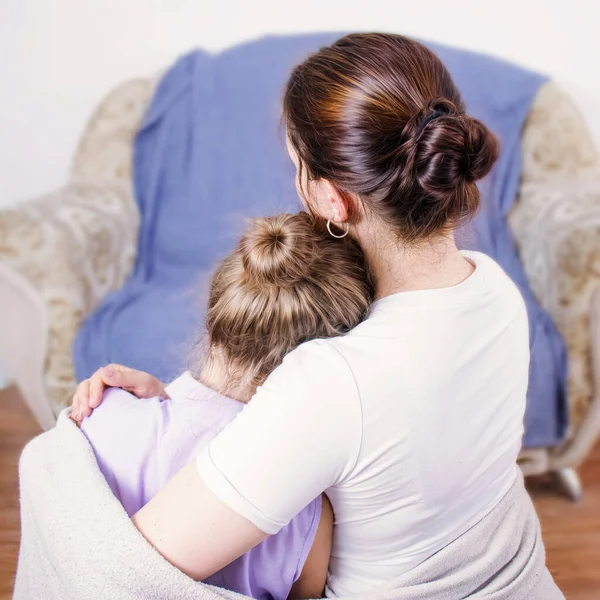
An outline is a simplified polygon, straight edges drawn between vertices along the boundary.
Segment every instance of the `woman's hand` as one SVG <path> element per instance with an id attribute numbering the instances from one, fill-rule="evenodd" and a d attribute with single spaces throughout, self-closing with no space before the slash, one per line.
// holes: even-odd
<path id="1" fill-rule="evenodd" d="M 145 372 L 136 370 L 117 364 L 111 364 L 97 370 L 90 378 L 83 381 L 78 385 L 72 401 L 72 410 L 70 416 L 74 421 L 79 422 L 90 415 L 93 409 L 101 403 L 104 390 L 109 387 L 119 387 L 140 398 L 145 398 L 159 396 L 166 398 L 165 385 L 155 377 Z"/>

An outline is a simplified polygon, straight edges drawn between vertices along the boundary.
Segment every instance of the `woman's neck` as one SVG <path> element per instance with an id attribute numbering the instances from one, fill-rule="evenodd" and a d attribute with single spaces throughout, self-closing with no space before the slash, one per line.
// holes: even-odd
<path id="1" fill-rule="evenodd" d="M 357 239 L 365 255 L 375 286 L 377 299 L 399 292 L 444 288 L 459 284 L 472 274 L 474 267 L 460 252 L 451 233 L 406 246 L 392 234 L 387 227 L 374 225 L 367 230 L 357 230 Z"/>

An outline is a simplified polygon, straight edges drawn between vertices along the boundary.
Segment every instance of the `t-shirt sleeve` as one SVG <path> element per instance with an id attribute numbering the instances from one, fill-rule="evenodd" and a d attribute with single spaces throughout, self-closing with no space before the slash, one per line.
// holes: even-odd
<path id="1" fill-rule="evenodd" d="M 162 425 L 162 416 L 161 405 L 163 401 L 159 398 L 139 399 L 122 389 L 110 388 L 104 394 L 102 403 L 82 422 L 81 429 L 94 451 L 99 468 L 114 494 L 120 501 L 129 515 L 135 514 L 147 501 L 148 473 L 151 467 Z"/>
<path id="2" fill-rule="evenodd" d="M 268 534 L 275 534 L 316 497 L 345 478 L 356 463 L 362 439 L 362 414 L 358 390 L 352 371 L 344 358 L 328 340 L 315 340 L 304 344 L 290 353 L 259 389 L 244 410 L 198 456 L 196 460 L 198 471 L 204 482 L 219 499 Z"/>

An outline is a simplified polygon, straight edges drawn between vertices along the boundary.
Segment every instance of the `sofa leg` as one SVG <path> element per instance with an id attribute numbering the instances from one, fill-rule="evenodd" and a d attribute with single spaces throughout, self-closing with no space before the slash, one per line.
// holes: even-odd
<path id="1" fill-rule="evenodd" d="M 555 473 L 560 486 L 567 494 L 572 501 L 579 501 L 582 497 L 582 488 L 579 476 L 574 468 L 564 467 L 557 470 Z"/>

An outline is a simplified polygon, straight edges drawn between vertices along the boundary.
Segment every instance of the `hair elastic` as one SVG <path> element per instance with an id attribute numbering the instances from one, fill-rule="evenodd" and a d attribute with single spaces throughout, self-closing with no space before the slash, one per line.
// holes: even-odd
<path id="1" fill-rule="evenodd" d="M 418 126 L 414 136 L 416 140 L 420 135 L 425 127 L 432 121 L 437 118 L 446 114 L 438 110 L 434 110 L 434 111 L 424 118 L 422 120 Z"/>

